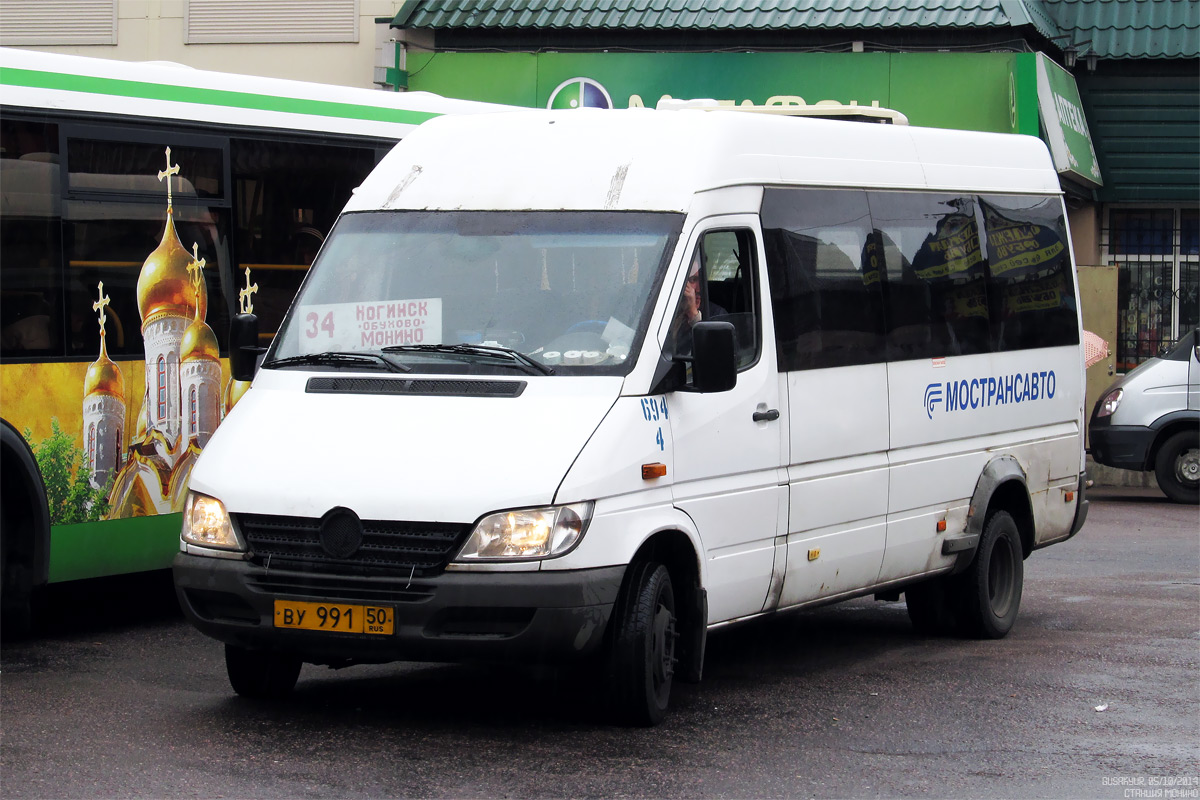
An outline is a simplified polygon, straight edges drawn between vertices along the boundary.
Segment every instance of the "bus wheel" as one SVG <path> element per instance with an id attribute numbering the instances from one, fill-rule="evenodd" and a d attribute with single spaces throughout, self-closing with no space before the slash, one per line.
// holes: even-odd
<path id="1" fill-rule="evenodd" d="M 610 689 L 612 693 L 613 709 L 622 723 L 644 726 L 656 725 L 664 718 L 668 705 L 676 661 L 677 623 L 674 594 L 670 575 L 665 566 L 654 562 L 638 562 L 631 567 L 631 573 L 614 610 L 615 629 L 609 656 Z"/>
<path id="2" fill-rule="evenodd" d="M 237 695 L 253 699 L 277 700 L 287 696 L 296 684 L 302 664 L 300 659 L 289 655 L 266 651 L 254 650 L 227 644 L 225 648 L 226 667 L 230 682 Z"/>
<path id="3" fill-rule="evenodd" d="M 975 557 L 965 573 L 958 577 L 962 582 L 963 633 L 980 638 L 1002 638 L 1011 630 L 1018 614 L 1023 584 L 1023 555 L 1018 528 L 1011 515 L 1005 511 L 998 511 L 991 515 L 985 525 Z"/>
<path id="4" fill-rule="evenodd" d="M 1159 450 L 1155 460 L 1155 474 L 1160 488 L 1166 496 L 1174 502 L 1196 504 L 1200 501 L 1200 434 L 1193 430 L 1177 432 L 1166 440 Z"/>
<path id="5" fill-rule="evenodd" d="M 905 597 L 908 615 L 916 632 L 928 636 L 943 636 L 951 634 L 958 630 L 959 622 L 954 612 L 956 603 L 946 577 L 938 577 L 905 588 Z"/>

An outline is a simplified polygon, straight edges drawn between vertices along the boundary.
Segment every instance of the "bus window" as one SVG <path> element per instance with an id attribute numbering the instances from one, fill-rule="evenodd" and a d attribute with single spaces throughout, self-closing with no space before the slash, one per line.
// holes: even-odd
<path id="1" fill-rule="evenodd" d="M 205 262 L 202 268 L 206 302 L 202 318 L 214 332 L 223 348 L 228 333 L 229 305 L 222 288 L 230 282 L 226 209 L 176 205 L 170 230 L 166 226 L 166 196 L 158 203 L 124 203 L 93 201 L 69 201 L 65 204 L 66 292 L 69 322 L 67 353 L 79 356 L 93 356 L 99 347 L 99 331 L 92 305 L 98 297 L 98 283 L 104 282 L 104 292 L 109 298 L 106 344 L 109 354 L 144 356 L 143 324 L 151 321 L 142 316 L 151 312 L 153 287 L 146 286 L 139 298 L 139 279 L 148 260 L 159 258 L 165 246 L 171 255 L 163 270 L 154 273 L 163 292 L 175 285 L 181 304 L 170 312 L 184 320 L 197 312 L 194 302 L 186 300 L 194 291 L 180 282 L 194 280 L 187 267 L 197 256 Z"/>
<path id="2" fill-rule="evenodd" d="M 1058 203 L 1050 198 L 1001 197 L 982 197 L 990 278 L 989 290 L 996 310 L 993 322 L 996 349 L 1000 351 L 1078 344 L 1078 336 L 1074 286 L 1065 226 Z"/>
<path id="3" fill-rule="evenodd" d="M 989 352 L 991 348 L 985 259 L 980 245 L 979 225 L 975 197 L 932 193 L 868 192 L 872 222 L 881 239 L 886 266 L 885 307 L 889 360 L 944 357 Z"/>
<path id="4" fill-rule="evenodd" d="M 230 148 L 232 179 L 235 187 L 237 272 L 240 284 L 245 282 L 245 269 L 250 268 L 250 281 L 259 287 L 252 301 L 265 344 L 273 336 L 333 222 L 353 191 L 375 164 L 376 154 L 372 147 L 349 147 L 248 139 L 232 139 Z"/>
<path id="5" fill-rule="evenodd" d="M 777 334 L 778 361 L 780 370 L 823 368 L 882 362 L 883 356 L 881 281 L 882 259 L 872 232 L 865 192 L 849 190 L 768 189 L 764 193 L 762 219 Z"/>
<path id="6" fill-rule="evenodd" d="M 68 133 L 67 160 L 69 167 L 68 192 L 75 196 L 80 193 L 153 194 L 165 193 L 165 185 L 158 173 L 170 170 L 180 202 L 189 196 L 193 198 L 218 199 L 223 197 L 223 154 L 220 148 L 195 146 L 180 142 L 181 136 L 166 144 L 123 141 L 72 135 L 73 131 Z M 106 136 L 117 136 L 117 129 L 103 129 Z M 165 152 L 165 146 L 171 147 L 169 157 Z M 83 133 L 91 129 L 79 128 Z"/>
<path id="7" fill-rule="evenodd" d="M 0 120 L 0 355 L 8 357 L 61 355 L 62 346 L 62 291 L 59 267 L 60 222 L 58 144 L 58 126 L 42 122 L 8 118 Z"/>

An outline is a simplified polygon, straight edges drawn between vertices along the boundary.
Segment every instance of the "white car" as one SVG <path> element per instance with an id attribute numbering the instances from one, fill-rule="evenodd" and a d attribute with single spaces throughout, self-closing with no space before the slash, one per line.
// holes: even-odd
<path id="1" fill-rule="evenodd" d="M 1200 499 L 1200 348 L 1200 330 L 1193 330 L 1161 357 L 1151 359 L 1122 377 L 1105 392 L 1093 411 L 1089 428 L 1092 457 L 1099 464 L 1129 470 L 1154 470 L 1159 486 L 1168 497 L 1176 502 L 1196 504 Z"/>

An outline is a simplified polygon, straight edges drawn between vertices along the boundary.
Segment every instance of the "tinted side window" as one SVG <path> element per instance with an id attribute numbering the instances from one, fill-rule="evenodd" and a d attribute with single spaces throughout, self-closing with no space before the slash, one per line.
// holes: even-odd
<path id="1" fill-rule="evenodd" d="M 61 205 L 59 196 L 60 166 L 57 125 L 9 118 L 0 120 L 0 290 L 0 355 L 7 357 L 37 357 L 60 356 L 63 351 L 63 321 L 60 241 Z"/>
<path id="2" fill-rule="evenodd" d="M 1079 339 L 1074 281 L 1061 205 L 1057 199 L 1013 196 L 988 196 L 980 199 L 986 233 L 986 248 L 990 271 L 989 292 L 992 298 L 994 349 L 1003 351 L 1078 344 Z"/>
<path id="3" fill-rule="evenodd" d="M 990 317 L 987 292 L 987 271 L 980 245 L 979 222 L 974 196 L 930 193 L 868 192 L 871 216 L 886 265 L 885 312 L 888 360 L 898 360 L 962 355 L 990 351 Z"/>
<path id="4" fill-rule="evenodd" d="M 884 360 L 881 279 L 883 266 L 880 241 L 872 232 L 866 193 L 856 190 L 766 189 L 761 214 L 777 342 L 779 370 L 811 369 L 880 362 Z"/>
<path id="5" fill-rule="evenodd" d="M 88 134 L 100 130 L 81 126 L 76 133 L 71 133 L 67 148 L 67 162 L 69 166 L 68 191 L 72 193 L 154 195 L 163 183 L 156 177 L 159 171 L 171 170 L 175 190 L 182 204 L 189 199 L 219 200 L 224 197 L 224 160 L 220 146 L 206 146 L 180 142 L 183 136 L 176 137 L 169 154 L 165 153 L 163 144 L 121 140 L 113 137 L 145 135 L 132 132 L 124 133 L 116 129 L 103 129 L 103 139 L 98 133 L 94 139 Z M 207 143 L 218 145 L 220 141 L 207 136 Z M 155 132 L 155 139 L 163 134 Z"/>
<path id="6" fill-rule="evenodd" d="M 227 337 L 229 318 L 224 286 L 229 267 L 226 240 L 228 210 L 213 206 L 174 205 L 169 228 L 165 187 L 160 201 L 141 203 L 82 200 L 68 200 L 64 205 L 64 240 L 66 252 L 67 355 L 94 356 L 99 347 L 99 320 L 93 305 L 103 296 L 110 299 L 106 309 L 106 347 L 109 354 L 144 357 L 143 329 L 151 317 L 165 312 L 186 319 L 197 312 L 193 300 L 195 282 L 203 279 L 205 303 L 201 316 L 223 348 Z M 188 267 L 197 255 L 204 264 L 199 278 Z"/>
<path id="7" fill-rule="evenodd" d="M 228 211 L 222 196 L 224 180 L 224 139 L 163 131 L 127 131 L 84 126 L 67 130 L 68 199 L 63 204 L 66 306 L 67 310 L 66 354 L 92 357 L 100 346 L 99 317 L 92 304 L 108 299 L 105 308 L 105 343 L 108 354 L 144 357 L 151 325 L 162 319 L 176 320 L 162 325 L 187 324 L 198 315 L 224 347 L 228 328 L 228 304 L 223 285 L 230 269 L 228 245 Z"/>

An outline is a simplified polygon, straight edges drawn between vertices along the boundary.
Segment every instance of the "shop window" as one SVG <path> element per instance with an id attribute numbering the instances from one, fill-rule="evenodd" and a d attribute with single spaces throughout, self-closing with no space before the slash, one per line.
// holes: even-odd
<path id="1" fill-rule="evenodd" d="M 1108 263 L 1118 266 L 1118 330 L 1116 346 L 1116 367 L 1122 371 L 1131 370 L 1140 363 L 1158 354 L 1200 323 L 1200 209 L 1173 207 L 1107 208 L 1107 224 L 1101 236 Z"/>

